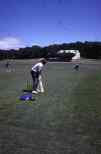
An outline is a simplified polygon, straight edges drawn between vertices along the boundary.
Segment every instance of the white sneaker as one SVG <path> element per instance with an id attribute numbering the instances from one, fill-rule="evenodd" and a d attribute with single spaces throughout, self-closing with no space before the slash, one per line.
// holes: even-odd
<path id="1" fill-rule="evenodd" d="M 41 90 L 40 93 L 44 93 L 44 90 Z"/>
<path id="2" fill-rule="evenodd" d="M 34 90 L 34 91 L 31 92 L 34 94 L 38 94 L 38 92 Z"/>
<path id="3" fill-rule="evenodd" d="M 36 91 L 38 92 L 42 92 L 38 89 Z"/>
<path id="4" fill-rule="evenodd" d="M 40 93 L 44 93 L 44 90 L 41 90 L 37 89 L 37 92 Z"/>

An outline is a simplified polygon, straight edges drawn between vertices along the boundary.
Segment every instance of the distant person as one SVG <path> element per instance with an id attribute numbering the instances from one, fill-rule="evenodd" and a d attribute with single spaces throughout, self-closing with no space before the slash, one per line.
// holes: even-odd
<path id="1" fill-rule="evenodd" d="M 74 68 L 77 72 L 79 69 L 79 64 L 76 64 L 74 67 Z"/>
<path id="2" fill-rule="evenodd" d="M 10 65 L 11 64 L 7 61 L 5 65 L 6 68 L 8 69 Z"/>
<path id="3" fill-rule="evenodd" d="M 6 70 L 7 72 L 11 72 L 11 70 L 10 65 L 11 65 L 9 61 L 7 61 L 5 65 Z"/>
<path id="4" fill-rule="evenodd" d="M 31 69 L 31 76 L 32 76 L 32 80 L 33 80 L 33 91 L 32 92 L 33 94 L 37 94 L 39 92 L 39 89 L 38 89 L 40 85 L 42 85 L 41 75 L 44 66 L 47 63 L 47 60 L 45 58 L 40 59 L 36 64 L 32 66 L 32 69 Z M 40 81 L 41 80 L 41 84 L 39 83 Z M 44 92 L 44 88 L 42 92 Z M 41 91 L 40 92 L 41 92 Z"/>

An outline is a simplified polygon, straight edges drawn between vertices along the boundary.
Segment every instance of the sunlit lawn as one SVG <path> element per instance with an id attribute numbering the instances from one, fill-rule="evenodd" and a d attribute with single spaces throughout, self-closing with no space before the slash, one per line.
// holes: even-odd
<path id="1" fill-rule="evenodd" d="M 19 98 L 23 93 L 23 89 L 27 89 L 26 84 L 31 82 L 30 69 L 33 63 L 33 60 L 19 60 L 11 62 L 11 72 L 8 72 L 5 68 L 3 60 L 0 64 L 0 128 L 0 152 L 4 154 L 68 154 L 100 154 L 101 152 L 101 93 L 101 62 L 80 63 L 80 71 L 76 71 L 73 69 L 74 63 L 49 63 L 44 70 L 43 73 L 45 92 L 46 93 L 32 96 L 36 100 L 30 101 L 20 101 Z"/>

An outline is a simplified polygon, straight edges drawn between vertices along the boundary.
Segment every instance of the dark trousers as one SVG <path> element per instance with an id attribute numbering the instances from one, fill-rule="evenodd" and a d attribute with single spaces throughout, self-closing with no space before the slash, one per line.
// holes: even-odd
<path id="1" fill-rule="evenodd" d="M 38 73 L 33 71 L 31 71 L 31 74 L 33 82 L 33 90 L 37 91 L 36 90 L 38 85 L 39 79 L 38 80 L 39 76 Z"/>

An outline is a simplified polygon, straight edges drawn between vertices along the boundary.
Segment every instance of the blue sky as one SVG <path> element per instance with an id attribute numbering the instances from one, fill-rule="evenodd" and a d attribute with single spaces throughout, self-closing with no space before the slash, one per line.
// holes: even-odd
<path id="1" fill-rule="evenodd" d="M 65 43 L 79 41 L 101 41 L 101 19 L 100 21 L 101 13 L 101 1 L 99 0 L 0 0 L 0 48 L 16 48 L 35 45 L 46 46 L 50 44 L 57 43 Z"/>

